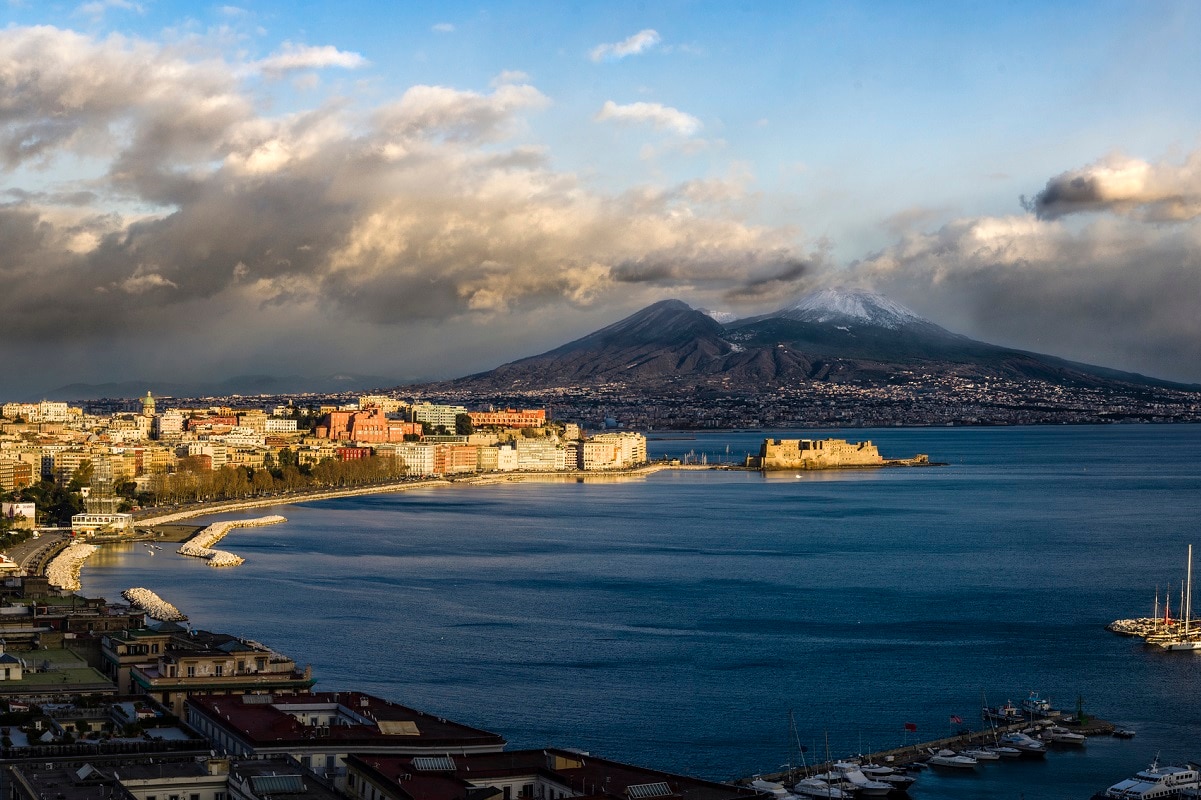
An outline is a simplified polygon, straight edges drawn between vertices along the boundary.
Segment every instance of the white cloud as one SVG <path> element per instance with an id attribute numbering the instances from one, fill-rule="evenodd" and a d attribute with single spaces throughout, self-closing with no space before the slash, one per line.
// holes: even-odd
<path id="1" fill-rule="evenodd" d="M 430 28 L 433 32 L 446 34 L 455 32 L 456 28 L 452 23 L 443 22 L 435 24 Z"/>
<path id="2" fill-rule="evenodd" d="M 319 46 L 298 45 L 291 42 L 285 42 L 277 52 L 254 64 L 266 74 L 279 74 L 290 71 L 312 69 L 334 68 L 355 69 L 365 66 L 368 62 L 362 55 L 354 52 L 339 50 L 331 45 Z"/>
<path id="3" fill-rule="evenodd" d="M 660 43 L 661 39 L 660 35 L 653 29 L 644 29 L 620 42 L 600 44 L 591 51 L 589 56 L 592 61 L 597 63 L 608 60 L 618 60 L 633 55 L 641 54 Z"/>
<path id="4" fill-rule="evenodd" d="M 96 17 L 101 17 L 109 10 L 113 9 L 134 12 L 139 14 L 144 13 L 144 8 L 141 4 L 127 0 L 95 0 L 91 2 L 85 3 L 76 8 L 75 13 L 81 15 Z"/>
<path id="5" fill-rule="evenodd" d="M 619 106 L 612 100 L 606 102 L 594 118 L 598 121 L 613 121 L 621 123 L 648 124 L 658 130 L 671 132 L 686 137 L 694 136 L 702 127 L 700 120 L 693 116 L 674 108 L 657 103 L 639 102 Z"/>

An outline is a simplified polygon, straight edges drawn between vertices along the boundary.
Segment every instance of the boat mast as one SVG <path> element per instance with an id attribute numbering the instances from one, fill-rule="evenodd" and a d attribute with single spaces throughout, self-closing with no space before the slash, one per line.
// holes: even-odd
<path id="1" fill-rule="evenodd" d="M 1186 640 L 1189 633 L 1191 613 L 1191 599 L 1192 579 L 1191 575 L 1192 567 L 1192 543 L 1188 547 L 1187 576 L 1187 587 L 1184 611 L 1184 633 Z"/>

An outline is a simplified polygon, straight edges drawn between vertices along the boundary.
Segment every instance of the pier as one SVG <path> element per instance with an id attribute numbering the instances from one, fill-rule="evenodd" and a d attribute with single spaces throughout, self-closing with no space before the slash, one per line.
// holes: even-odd
<path id="1" fill-rule="evenodd" d="M 901 769 L 916 762 L 923 762 L 940 749 L 960 750 L 993 745 L 996 738 L 1007 733 L 1026 730 L 1032 727 L 1044 727 L 1057 724 L 1067 728 L 1073 732 L 1089 736 L 1111 735 L 1117 728 L 1113 723 L 1097 718 L 1090 718 L 1084 723 L 1065 723 L 1062 719 L 1046 718 L 1018 722 L 984 730 L 907 744 L 900 747 L 817 762 L 804 767 L 794 766 L 786 771 L 743 778 L 734 782 L 739 785 L 748 785 L 757 778 L 789 785 L 808 774 L 819 774 L 832 771 L 834 762 L 852 760 L 862 763 L 881 764 Z M 1053 747 L 1048 742 L 1048 751 Z"/>

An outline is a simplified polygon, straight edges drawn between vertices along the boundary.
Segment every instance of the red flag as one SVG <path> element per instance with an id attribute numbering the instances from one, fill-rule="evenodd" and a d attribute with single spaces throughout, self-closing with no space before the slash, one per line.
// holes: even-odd
<path id="1" fill-rule="evenodd" d="M 910 722 L 904 724 L 905 730 L 911 732 L 917 732 L 917 724 Z"/>
<path id="2" fill-rule="evenodd" d="M 960 716 L 956 715 L 950 715 L 950 722 L 956 724 L 962 724 L 963 720 Z"/>

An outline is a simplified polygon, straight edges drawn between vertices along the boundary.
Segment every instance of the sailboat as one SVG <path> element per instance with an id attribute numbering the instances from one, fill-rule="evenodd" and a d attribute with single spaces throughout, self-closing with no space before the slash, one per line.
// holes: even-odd
<path id="1" fill-rule="evenodd" d="M 1201 651 L 1201 638 L 1195 637 L 1191 632 L 1192 554 L 1192 547 L 1190 543 L 1188 550 L 1186 576 L 1186 583 L 1183 588 L 1184 594 L 1182 605 L 1182 613 L 1183 633 L 1178 637 L 1170 637 L 1156 643 L 1162 648 L 1171 651 Z"/>

